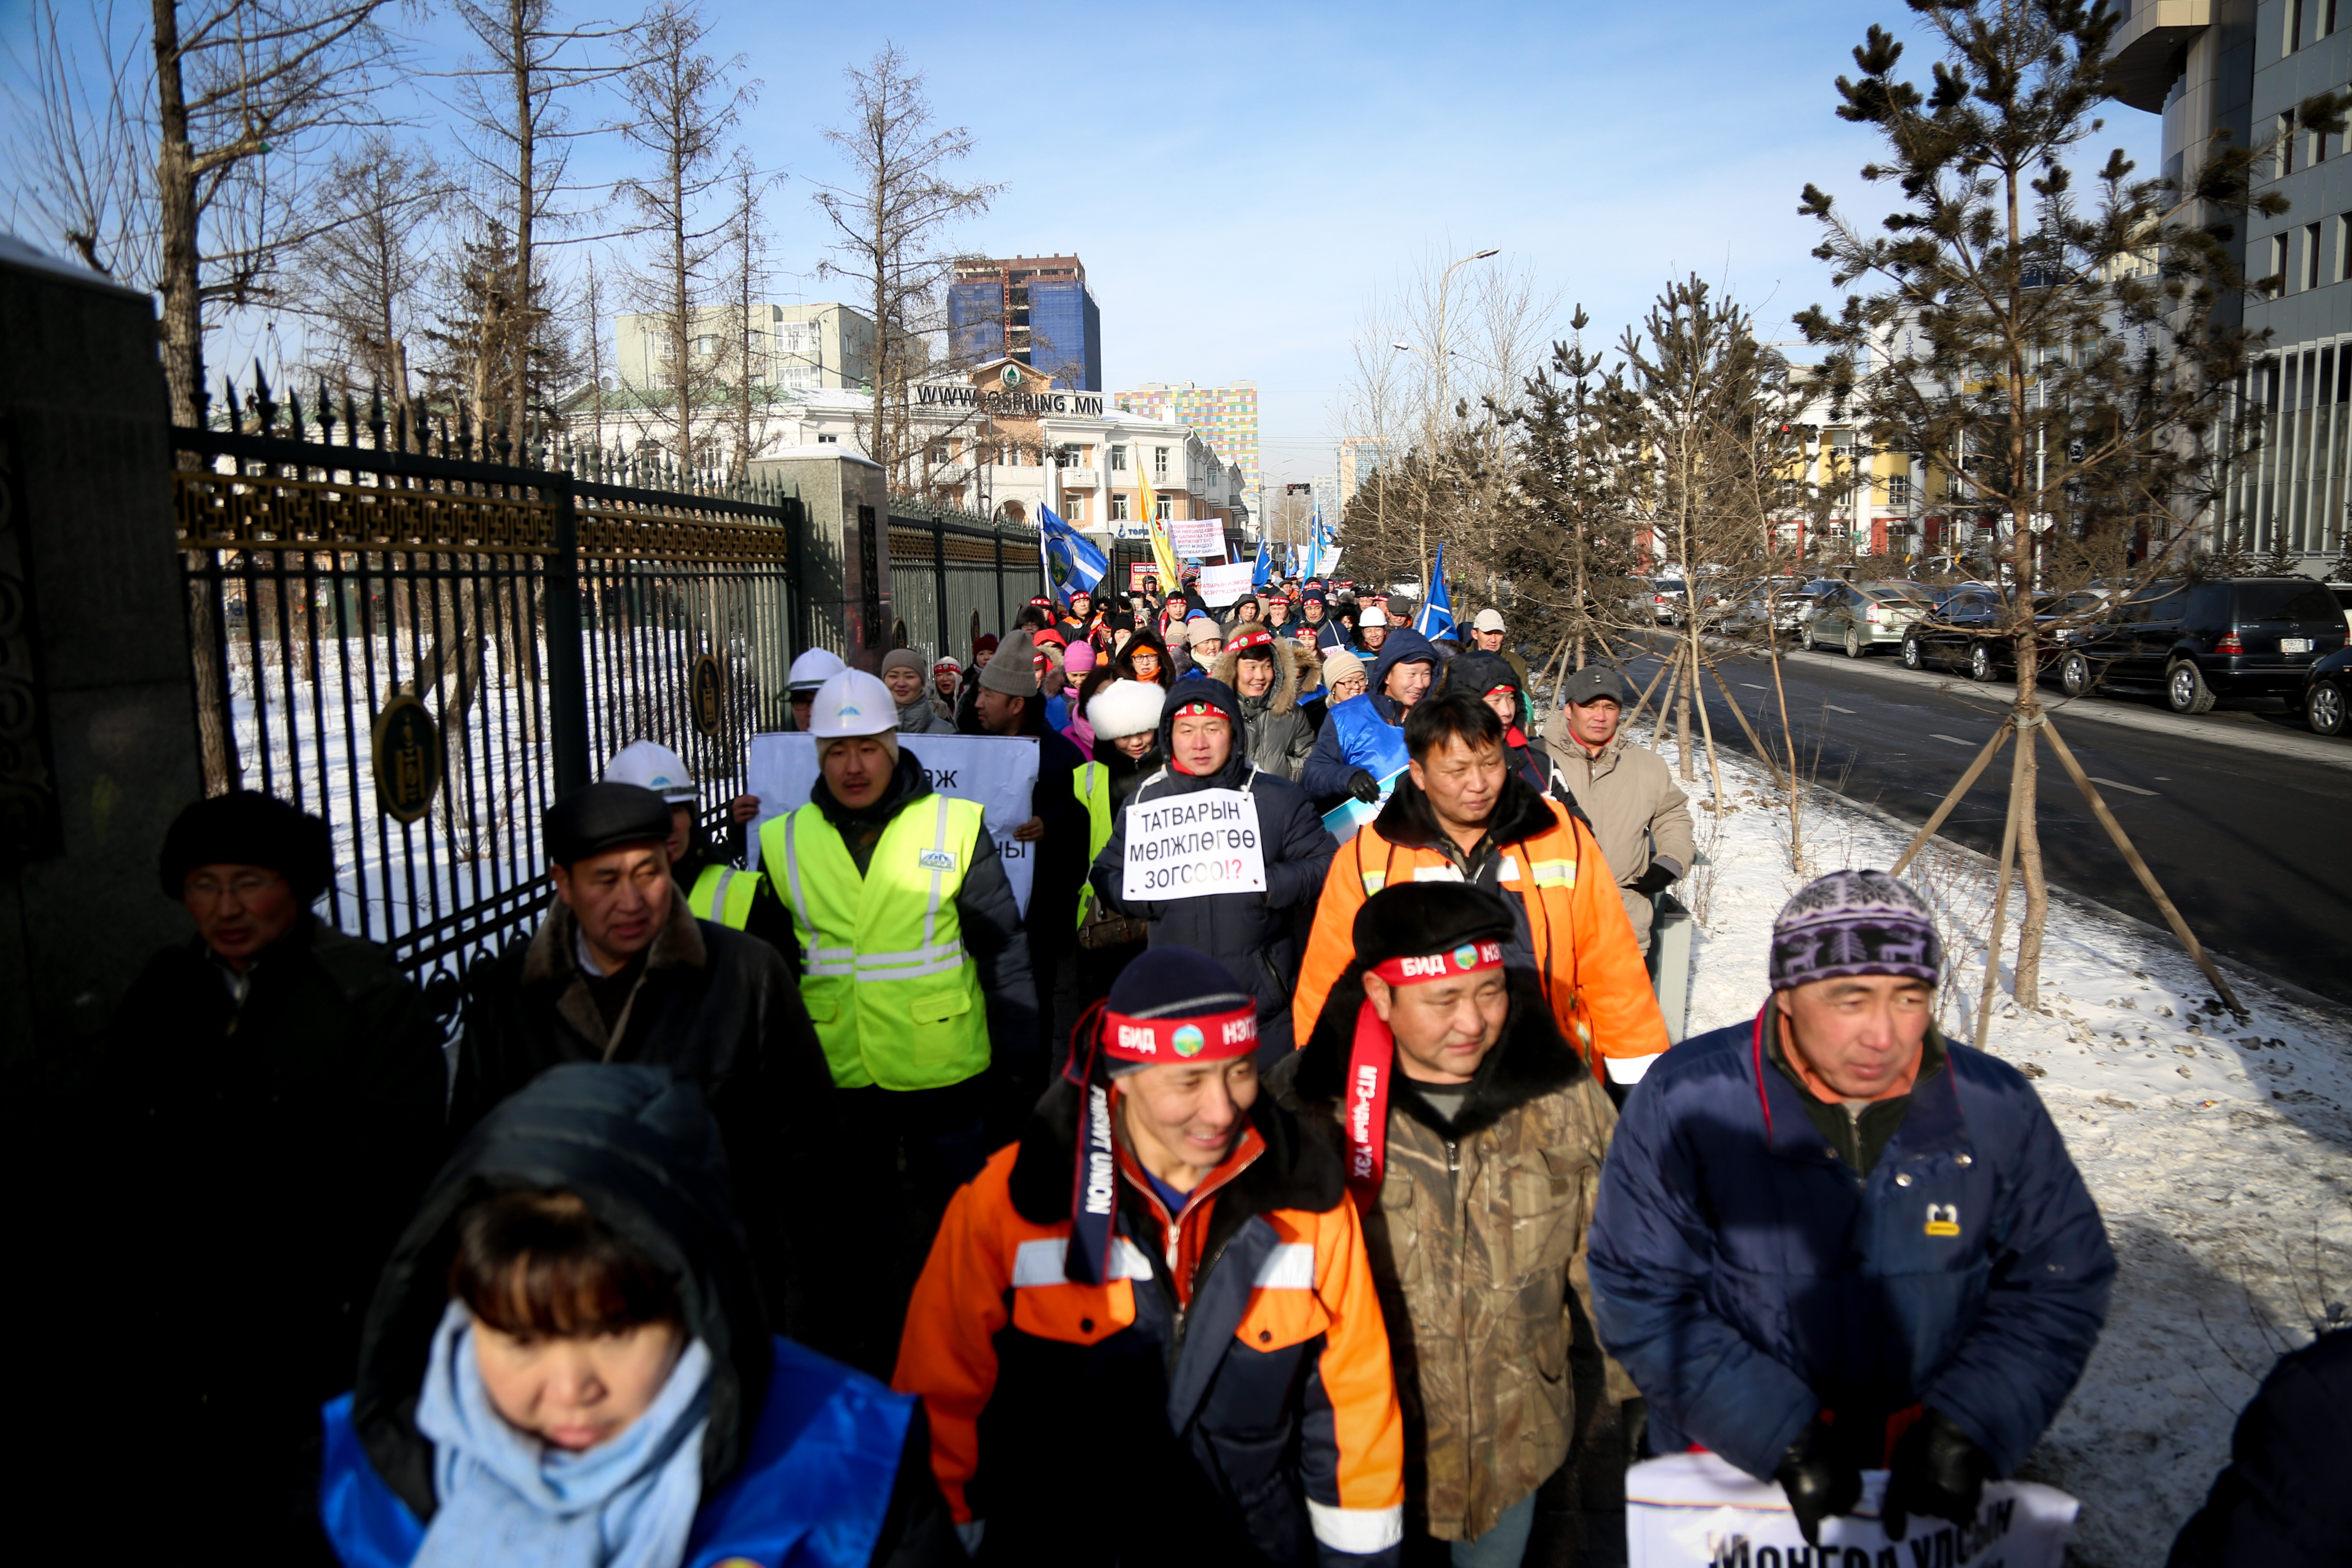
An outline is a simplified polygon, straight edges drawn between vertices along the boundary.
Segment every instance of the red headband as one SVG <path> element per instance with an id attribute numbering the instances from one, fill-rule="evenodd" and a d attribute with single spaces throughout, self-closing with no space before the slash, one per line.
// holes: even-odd
<path id="1" fill-rule="evenodd" d="M 1254 1053 L 1259 1034 L 1254 1002 L 1227 1012 L 1189 1017 L 1139 1019 L 1105 1009 L 1100 1040 L 1104 1054 L 1114 1060 L 1147 1063 L 1161 1063 L 1223 1061 Z"/>
<path id="2" fill-rule="evenodd" d="M 1225 650 L 1231 653 L 1258 647 L 1270 646 L 1274 640 L 1272 634 L 1261 627 L 1254 625 L 1249 628 L 1236 632 L 1225 643 Z"/>
<path id="3" fill-rule="evenodd" d="M 1368 970 L 1392 986 L 1423 984 L 1465 976 L 1502 966 L 1503 947 L 1499 941 L 1489 940 L 1462 945 L 1449 952 L 1425 956 L 1402 956 L 1372 967 Z"/>
<path id="4" fill-rule="evenodd" d="M 1171 717 L 1193 716 L 1213 716 L 1223 719 L 1228 716 L 1223 710 L 1212 702 L 1204 699 L 1195 699 L 1176 708 Z"/>

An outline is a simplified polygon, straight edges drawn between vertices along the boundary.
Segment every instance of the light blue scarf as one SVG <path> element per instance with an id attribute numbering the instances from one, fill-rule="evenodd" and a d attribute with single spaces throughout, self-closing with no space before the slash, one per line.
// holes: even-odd
<path id="1" fill-rule="evenodd" d="M 618 1437 L 582 1453 L 553 1448 L 508 1425 L 490 1405 L 473 1349 L 470 1315 L 462 1302 L 452 1301 L 436 1332 L 416 1416 L 418 1429 L 435 1445 L 434 1480 L 437 1507 L 413 1568 L 484 1568 L 526 1563 L 554 1568 L 678 1568 L 700 1500 L 702 1442 L 708 1420 L 711 1356 L 700 1340 L 690 1341 L 653 1405 Z"/>

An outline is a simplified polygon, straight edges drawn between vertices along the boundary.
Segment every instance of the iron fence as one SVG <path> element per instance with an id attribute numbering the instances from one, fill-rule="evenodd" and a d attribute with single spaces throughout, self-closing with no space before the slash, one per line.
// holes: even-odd
<path id="1" fill-rule="evenodd" d="M 1036 530 L 992 523 L 970 514 L 931 510 L 900 501 L 889 517 L 890 580 L 897 622 L 892 642 L 923 651 L 928 661 L 948 654 L 968 662 L 975 637 L 984 632 L 1002 636 L 1028 600 L 1045 591 Z"/>
<path id="2" fill-rule="evenodd" d="M 340 928 L 381 943 L 447 1008 L 465 965 L 534 921 L 548 894 L 539 818 L 551 800 L 592 777 L 592 762 L 640 737 L 672 746 L 701 783 L 711 823 L 742 788 L 751 733 L 782 726 L 795 604 L 793 571 L 803 512 L 794 498 L 589 449 L 512 450 L 504 439 L 404 423 L 323 401 L 307 422 L 296 399 L 283 425 L 263 383 L 241 416 L 232 392 L 226 428 L 175 429 L 177 520 L 205 789 L 261 789 L 325 817 L 333 831 L 337 868 L 327 913 Z"/>

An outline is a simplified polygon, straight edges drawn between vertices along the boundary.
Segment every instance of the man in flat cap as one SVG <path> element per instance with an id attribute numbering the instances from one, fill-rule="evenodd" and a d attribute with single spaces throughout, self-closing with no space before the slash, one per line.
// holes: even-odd
<path id="1" fill-rule="evenodd" d="M 125 1123 L 104 1160 L 124 1159 L 129 1195 L 109 1217 L 129 1332 L 177 1349 L 142 1363 L 142 1419 L 174 1437 L 173 1484 L 202 1499 L 207 1527 L 273 1561 L 290 1555 L 289 1521 L 305 1514 L 301 1459 L 321 1402 L 348 1383 L 376 1272 L 438 1160 L 446 1080 L 439 1029 L 417 988 L 376 946 L 341 933 L 312 912 L 334 873 L 330 830 L 322 820 L 267 794 L 237 792 L 192 803 L 168 830 L 160 861 L 162 893 L 186 908 L 194 932 L 148 962 L 113 1018 L 106 1060 L 111 1103 Z"/>
<path id="2" fill-rule="evenodd" d="M 556 895 L 534 935 L 499 952 L 471 988 L 451 1108 L 452 1133 L 460 1136 L 493 1106 L 554 1064 L 604 1061 L 666 1065 L 698 1082 L 721 1129 L 741 1216 L 768 1299 L 800 1337 L 830 1338 L 835 1331 L 793 1291 L 829 1262 L 835 1237 L 827 1205 L 807 1199 L 822 1188 L 839 1152 L 838 1123 L 824 1056 L 785 959 L 768 943 L 690 914 L 668 872 L 669 807 L 655 792 L 635 785 L 603 781 L 574 789 L 546 810 L 541 826 Z"/>
<path id="3" fill-rule="evenodd" d="M 1696 852 L 1687 800 L 1655 751 L 1633 742 L 1620 728 L 1633 698 L 1622 677 L 1604 666 L 1590 665 L 1570 675 L 1563 684 L 1560 706 L 1544 732 L 1552 768 L 1582 810 L 1618 885 L 1636 939 L 1646 951 L 1650 940 L 1655 895 L 1687 873 Z"/>

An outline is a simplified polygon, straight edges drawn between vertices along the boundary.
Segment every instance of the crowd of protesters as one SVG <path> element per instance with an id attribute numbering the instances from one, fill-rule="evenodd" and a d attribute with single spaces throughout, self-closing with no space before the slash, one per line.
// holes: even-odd
<path id="1" fill-rule="evenodd" d="M 1498 612 L 1433 641 L 1396 606 L 1309 581 L 1211 613 L 1186 591 L 1036 601 L 961 660 L 894 650 L 870 673 L 814 650 L 791 666 L 791 722 L 818 750 L 808 803 L 765 818 L 751 797 L 705 801 L 674 752 L 640 740 L 543 816 L 551 896 L 535 928 L 469 973 L 454 1040 L 386 955 L 313 912 L 334 871 L 327 824 L 267 795 L 228 794 L 189 806 L 161 847 L 162 884 L 194 929 L 139 976 L 109 1035 L 107 1101 L 129 1151 L 120 1244 L 152 1285 L 106 1307 L 153 1368 L 144 1416 L 172 1438 L 159 1487 L 181 1530 L 265 1561 L 439 1564 L 1515 1564 L 1529 1560 L 1540 1492 L 1598 1427 L 1578 1388 L 1623 1408 L 1630 1442 L 1586 1464 L 1702 1447 L 1781 1489 L 1810 1541 L 1884 1469 L 1883 1521 L 1974 1521 L 1985 1482 L 2014 1473 L 2078 1378 L 2103 1323 L 2115 1262 L 2097 1211 L 2029 1082 L 1931 1023 L 1944 958 L 1931 912 L 1906 884 L 1874 872 L 1836 872 L 1799 891 L 1773 925 L 1769 993 L 1750 1022 L 1671 1042 L 1643 960 L 1651 900 L 1693 863 L 1688 810 L 1657 758 L 1624 734 L 1631 690 L 1605 666 L 1565 676 L 1549 726 Z M 1265 889 L 1139 900 L 1122 878 L 1129 809 L 1207 789 L 1253 802 Z M 919 751 L 941 735 L 1027 737 L 1039 751 L 1030 811 L 1001 854 L 975 804 L 934 790 Z M 2218 1486 L 2189 1560 L 2290 1562 L 2300 1524 L 2259 1490 L 2264 1449 Z M 2277 1420 L 2325 1421 L 2332 1407 L 2282 1383 Z M 1032 860 L 1024 909 L 1005 853 Z"/>

